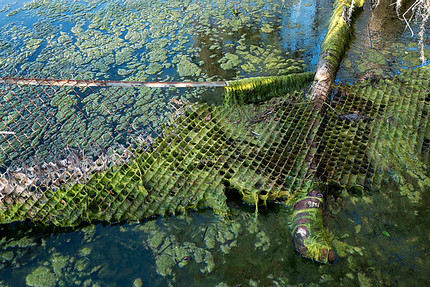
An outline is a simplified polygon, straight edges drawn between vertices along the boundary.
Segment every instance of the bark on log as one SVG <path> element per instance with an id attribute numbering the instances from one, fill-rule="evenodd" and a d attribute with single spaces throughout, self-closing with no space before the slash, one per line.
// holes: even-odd
<path id="1" fill-rule="evenodd" d="M 331 87 L 335 80 L 337 72 L 344 54 L 348 48 L 351 37 L 351 26 L 353 11 L 356 7 L 362 7 L 365 0 L 336 0 L 328 31 L 324 41 L 310 95 L 314 105 L 314 112 L 319 113 L 330 94 Z M 326 232 L 324 230 L 322 215 L 324 206 L 322 193 L 317 189 L 314 190 L 298 200 L 294 207 L 293 224 L 293 236 L 296 249 L 303 257 L 322 262 L 330 262 L 336 259 L 336 256 Z M 315 173 L 315 165 L 314 161 L 315 157 L 316 145 L 313 141 L 313 134 L 316 133 L 320 124 L 320 118 L 318 117 L 308 124 L 311 131 L 308 143 L 311 147 L 306 159 L 307 164 L 311 173 Z"/>
<path id="2" fill-rule="evenodd" d="M 337 72 L 344 54 L 348 48 L 352 32 L 351 27 L 353 11 L 358 7 L 362 7 L 364 4 L 364 0 L 336 0 L 333 14 L 330 21 L 328 32 L 322 45 L 322 49 L 319 60 L 311 92 L 311 100 L 315 102 L 317 111 L 321 109 L 324 101 L 325 101 L 329 94 L 331 87 L 335 80 Z"/>
<path id="3" fill-rule="evenodd" d="M 312 259 L 322 263 L 331 262 L 336 259 L 336 255 L 330 243 L 326 240 L 322 222 L 323 218 L 322 210 L 324 201 L 322 193 L 319 189 L 315 189 L 309 193 L 302 199 L 295 204 L 293 218 L 293 237 L 296 250 L 304 257 Z"/>

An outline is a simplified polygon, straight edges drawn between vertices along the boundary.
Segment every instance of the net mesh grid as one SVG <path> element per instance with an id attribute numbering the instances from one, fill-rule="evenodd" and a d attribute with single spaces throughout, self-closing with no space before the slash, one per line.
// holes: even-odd
<path id="1" fill-rule="evenodd" d="M 121 127 L 116 120 L 112 126 L 94 124 L 86 110 L 87 105 L 101 105 L 96 99 L 103 99 L 109 106 L 102 107 L 102 111 L 111 116 L 122 115 L 120 107 L 112 99 L 124 94 L 139 95 L 139 89 L 129 88 L 31 86 L 1 85 L 2 122 L 1 147 L 3 152 L 1 222 L 29 219 L 64 226 L 78 225 L 81 221 L 102 220 L 113 222 L 127 220 L 138 221 L 156 215 L 172 214 L 201 207 L 211 207 L 217 214 L 228 215 L 226 192 L 238 192 L 245 202 L 256 204 L 270 200 L 288 200 L 312 186 L 314 182 L 333 182 L 347 188 L 355 186 L 376 189 L 397 170 L 414 164 L 427 162 L 429 157 L 430 128 L 428 124 L 429 96 L 429 70 L 424 68 L 406 72 L 392 79 L 370 79 L 354 85 L 339 85 L 321 110 L 315 110 L 313 103 L 303 100 L 303 93 L 293 92 L 257 105 L 235 106 L 214 106 L 174 99 L 164 106 L 169 114 L 159 124 L 151 125 L 151 116 L 162 111 L 140 115 L 143 125 L 135 126 L 127 120 Z M 64 131 L 66 124 L 57 121 L 60 108 L 53 110 L 54 97 L 60 94 L 76 98 L 68 108 L 73 108 L 69 118 L 81 113 L 87 124 L 80 136 L 87 135 L 85 146 L 75 137 L 68 139 L 54 132 L 55 138 L 43 138 L 54 125 Z M 51 158 L 40 159 L 40 147 L 62 151 Z M 105 138 L 95 137 L 87 133 L 88 127 L 101 130 Z M 34 141 L 34 135 L 40 128 L 42 140 Z M 17 159 L 23 149 L 28 159 Z M 404 161 L 404 155 L 410 155 L 410 160 Z M 53 144 L 45 145 L 50 139 Z"/>
<path id="2" fill-rule="evenodd" d="M 117 143 L 123 145 L 132 143 L 136 144 L 152 135 L 156 137 L 160 133 L 162 121 L 159 121 L 155 127 L 149 120 L 152 116 L 156 117 L 162 113 L 168 114 L 172 111 L 157 109 L 149 109 L 144 117 L 145 125 L 140 121 L 131 122 L 144 113 L 139 109 L 146 104 L 152 104 L 150 99 L 146 101 L 142 96 L 145 92 L 140 89 L 101 87 L 66 87 L 38 85 L 25 86 L 21 85 L 3 85 L 1 91 L 2 100 L 0 104 L 2 109 L 1 126 L 3 138 L 1 148 L 3 152 L 0 159 L 3 171 L 15 163 L 18 156 L 25 159 L 34 158 L 36 153 L 42 154 L 44 160 L 54 160 L 68 156 L 70 148 L 89 151 L 91 147 L 101 150 L 106 149 Z M 136 104 L 131 113 L 124 115 L 123 108 L 132 104 Z M 77 137 L 66 136 L 66 132 L 75 132 Z M 46 133 L 48 129 L 56 132 Z M 163 99 L 158 99 L 152 102 L 160 101 Z"/>

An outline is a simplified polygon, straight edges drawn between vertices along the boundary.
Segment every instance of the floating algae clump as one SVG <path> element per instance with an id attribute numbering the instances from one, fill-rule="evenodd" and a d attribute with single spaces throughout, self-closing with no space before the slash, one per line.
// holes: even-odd
<path id="1" fill-rule="evenodd" d="M 193 63 L 184 55 L 182 55 L 177 65 L 178 68 L 177 69 L 180 76 L 183 77 L 198 76 L 201 74 L 201 70 L 197 65 Z"/>
<path id="2" fill-rule="evenodd" d="M 224 61 L 220 64 L 221 68 L 225 69 L 225 70 L 234 68 L 235 67 L 239 66 L 239 65 L 241 62 L 239 56 L 229 53 L 225 54 L 225 55 L 223 59 Z"/>
<path id="3" fill-rule="evenodd" d="M 37 287 L 48 287 L 55 286 L 56 284 L 57 279 L 55 275 L 49 268 L 41 266 L 41 267 L 36 268 L 32 273 L 26 276 L 26 284 L 30 286 Z"/>
<path id="4" fill-rule="evenodd" d="M 2 252 L 0 256 L 0 260 L 3 262 L 11 261 L 14 257 L 14 252 L 12 251 L 4 251 L 6 252 Z"/>
<path id="5" fill-rule="evenodd" d="M 138 278 L 134 280 L 133 283 L 133 287 L 141 287 L 143 286 L 143 282 L 141 278 Z"/>
<path id="6" fill-rule="evenodd" d="M 64 256 L 58 253 L 54 253 L 51 259 L 52 267 L 55 274 L 57 276 L 60 278 L 63 276 L 64 269 L 68 266 L 69 262 L 73 261 L 68 257 L 70 256 Z"/>
<path id="7" fill-rule="evenodd" d="M 150 63 L 147 68 L 146 73 L 151 75 L 154 74 L 161 72 L 163 70 L 164 66 L 156 62 L 152 62 L 154 63 Z"/>
<path id="8" fill-rule="evenodd" d="M 90 255 L 92 250 L 90 249 L 92 248 L 86 247 L 85 247 L 80 250 L 79 251 L 79 255 L 83 257 L 86 256 Z"/>

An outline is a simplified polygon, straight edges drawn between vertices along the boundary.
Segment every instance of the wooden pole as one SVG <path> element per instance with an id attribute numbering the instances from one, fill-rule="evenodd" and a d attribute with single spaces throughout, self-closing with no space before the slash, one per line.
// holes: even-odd
<path id="1" fill-rule="evenodd" d="M 201 87 L 224 87 L 229 86 L 228 82 L 224 81 L 202 82 L 143 82 L 121 81 L 111 81 L 89 80 L 71 80 L 53 79 L 31 78 L 3 77 L 5 78 L 0 78 L 0 84 L 32 85 L 37 86 L 43 85 L 56 86 L 66 86 L 89 87 L 140 87 L 163 88 L 174 87 L 178 88 Z"/>

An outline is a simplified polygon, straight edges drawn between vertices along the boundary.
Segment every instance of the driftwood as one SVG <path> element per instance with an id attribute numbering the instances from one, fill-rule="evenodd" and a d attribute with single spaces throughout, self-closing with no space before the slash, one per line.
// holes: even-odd
<path id="1" fill-rule="evenodd" d="M 346 0 L 348 1 L 336 0 L 334 10 L 330 22 L 329 29 L 322 46 L 322 50 L 320 56 L 310 95 L 311 99 L 314 103 L 314 112 L 320 112 L 329 95 L 342 59 L 348 47 L 351 36 L 351 27 L 353 10 L 357 7 L 362 7 L 365 0 Z M 327 246 L 331 246 L 331 242 L 327 242 L 325 238 L 317 235 L 317 233 L 323 234 L 322 213 L 324 207 L 322 194 L 317 188 L 299 201 L 294 205 L 293 230 L 293 236 L 296 249 L 303 257 L 310 258 L 322 262 L 333 261 L 336 257 L 334 250 Z M 306 158 L 307 165 L 312 173 L 316 173 L 314 160 L 315 158 L 316 143 L 312 140 L 313 136 L 320 124 L 320 120 L 318 118 L 309 122 L 309 127 L 311 132 L 307 142 L 312 148 Z M 313 242 L 313 247 L 317 246 L 319 256 L 317 257 L 309 250 L 311 238 L 320 238 L 317 243 Z"/>

